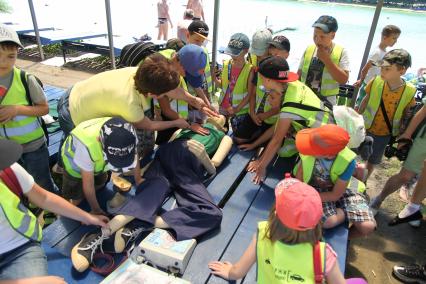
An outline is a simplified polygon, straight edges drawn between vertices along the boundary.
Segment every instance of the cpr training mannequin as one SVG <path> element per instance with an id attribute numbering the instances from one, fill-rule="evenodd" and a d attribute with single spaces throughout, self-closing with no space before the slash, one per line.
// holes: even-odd
<path id="1" fill-rule="evenodd" d="M 220 165 L 232 147 L 232 139 L 223 133 L 224 117 L 215 120 L 210 120 L 203 126 L 209 129 L 209 134 L 203 137 L 205 146 L 196 140 L 200 138 L 194 133 L 190 134 L 185 130 L 178 134 L 175 140 L 162 145 L 158 148 L 154 159 L 144 172 L 142 184 L 137 188 L 135 196 L 126 200 L 123 196 L 119 195 L 110 201 L 110 213 L 116 215 L 109 223 L 109 231 L 96 231 L 86 235 L 82 239 L 72 250 L 71 255 L 73 266 L 81 272 L 87 269 L 92 261 L 95 252 L 105 239 L 109 239 L 114 242 L 114 252 L 122 252 L 127 245 L 134 240 L 144 231 L 150 230 L 154 227 L 169 229 L 178 241 L 187 239 L 196 238 L 220 225 L 222 215 L 221 211 L 214 203 L 203 183 L 205 170 L 211 175 L 216 174 L 216 167 Z M 168 211 L 161 210 L 165 198 L 172 194 L 175 196 L 178 206 Z M 208 153 L 214 154 L 210 160 Z"/>

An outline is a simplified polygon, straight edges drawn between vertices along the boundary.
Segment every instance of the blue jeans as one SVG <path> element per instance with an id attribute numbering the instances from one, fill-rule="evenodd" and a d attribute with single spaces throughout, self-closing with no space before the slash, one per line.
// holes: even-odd
<path id="1" fill-rule="evenodd" d="M 69 96 L 72 89 L 70 87 L 60 99 L 58 102 L 57 106 L 58 118 L 60 126 L 63 132 L 63 134 L 60 143 L 58 155 L 58 162 L 57 162 L 60 167 L 63 167 L 63 163 L 61 155 L 61 152 L 62 146 L 65 140 L 70 133 L 75 127 L 75 126 L 71 118 L 71 116 L 69 110 Z"/>
<path id="2" fill-rule="evenodd" d="M 49 154 L 48 149 L 45 142 L 40 148 L 34 151 L 26 153 L 23 153 L 19 161 L 18 161 L 34 179 L 36 183 L 45 189 L 55 194 L 59 194 L 59 190 L 53 180 L 51 176 L 49 164 Z"/>
<path id="3" fill-rule="evenodd" d="M 14 279 L 34 277 L 39 276 L 47 276 L 48 271 L 47 268 L 47 259 L 40 245 L 40 243 L 32 241 L 30 241 L 19 247 L 11 251 L 0 255 L 0 280 L 10 280 Z"/>

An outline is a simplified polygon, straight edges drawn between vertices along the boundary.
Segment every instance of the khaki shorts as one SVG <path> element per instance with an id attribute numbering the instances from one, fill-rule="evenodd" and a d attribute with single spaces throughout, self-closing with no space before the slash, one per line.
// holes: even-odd
<path id="1" fill-rule="evenodd" d="M 416 138 L 414 139 L 413 144 L 403 165 L 404 168 L 417 174 L 420 174 L 422 171 L 424 163 L 424 161 L 426 158 L 426 125 L 420 129 Z"/>
<path id="2" fill-rule="evenodd" d="M 64 171 L 62 179 L 62 197 L 68 200 L 79 200 L 84 198 L 83 187 L 81 178 L 77 178 L 70 175 Z M 97 175 L 94 177 L 95 187 L 96 190 L 101 188 L 105 186 L 109 179 L 108 172 Z"/>

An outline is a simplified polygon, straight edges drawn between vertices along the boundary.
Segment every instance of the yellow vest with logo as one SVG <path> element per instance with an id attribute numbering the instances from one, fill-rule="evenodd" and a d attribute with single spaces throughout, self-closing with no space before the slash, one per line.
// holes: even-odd
<path id="1" fill-rule="evenodd" d="M 178 113 L 181 118 L 187 119 L 188 117 L 188 103 L 183 100 L 179 100 L 173 99 L 171 100 L 170 101 L 170 105 L 172 109 Z M 168 59 L 171 59 L 173 55 L 176 51 L 172 49 L 165 49 L 167 50 L 163 50 L 159 51 L 159 53 Z M 183 88 L 184 90 L 188 92 L 188 88 L 186 83 L 183 77 L 181 75 L 180 77 L 180 82 L 179 87 Z M 157 107 L 159 107 L 159 105 L 157 102 Z"/>
<path id="2" fill-rule="evenodd" d="M 237 107 L 241 102 L 248 94 L 248 82 L 251 69 L 251 64 L 246 61 L 239 75 L 235 85 L 233 91 L 230 95 L 232 98 L 232 107 Z M 222 91 L 218 101 L 219 105 L 221 105 L 223 101 L 226 92 L 229 86 L 229 78 L 228 78 L 230 70 L 229 69 L 230 64 L 230 60 L 226 60 L 223 64 L 222 76 Z M 238 115 L 245 114 L 249 112 L 248 104 L 242 108 L 237 114 Z"/>
<path id="3" fill-rule="evenodd" d="M 42 229 L 33 213 L 23 204 L 18 196 L 16 196 L 0 179 L 0 206 L 3 211 L 6 218 L 13 229 L 22 235 L 32 240 L 40 242 L 42 237 Z"/>
<path id="4" fill-rule="evenodd" d="M 257 245 L 256 244 L 257 259 L 257 283 L 261 284 L 292 283 L 315 284 L 315 278 L 313 252 L 314 246 L 310 243 L 302 243 L 293 245 L 289 245 L 279 241 L 271 242 L 266 236 L 268 225 L 267 221 L 258 222 Z M 325 253 L 326 243 L 320 242 L 322 265 L 323 271 L 325 267 Z"/>
<path id="5" fill-rule="evenodd" d="M 25 144 L 43 137 L 44 133 L 36 116 L 18 115 L 6 123 L 0 123 L 0 139 L 7 139 L 15 141 L 20 144 Z M 17 68 L 13 68 L 13 80 L 11 85 L 1 103 L 0 106 L 21 105 L 28 106 L 29 104 L 26 97 L 26 92 L 20 76 L 20 70 Z"/>
<path id="6" fill-rule="evenodd" d="M 94 176 L 107 171 L 106 164 L 102 149 L 102 145 L 99 139 L 100 135 L 100 131 L 105 122 L 111 118 L 109 117 L 104 118 L 99 118 L 86 121 L 80 124 L 75 128 L 71 132 L 65 141 L 62 147 L 61 152 L 65 170 L 70 175 L 77 178 L 81 178 L 81 170 L 74 162 L 75 150 L 73 140 L 76 139 L 80 141 L 86 148 L 94 165 Z"/>
<path id="7" fill-rule="evenodd" d="M 332 164 L 330 171 L 330 177 L 332 182 L 334 183 L 338 180 L 339 176 L 343 174 L 353 160 L 355 159 L 356 155 L 353 151 L 346 147 L 341 151 L 339 152 Z M 308 184 L 311 180 L 314 168 L 315 162 L 315 157 L 300 154 L 303 172 L 303 181 Z M 347 188 L 357 192 L 363 193 L 366 188 L 365 184 L 354 177 L 351 177 Z M 297 171 L 298 165 L 295 166 L 294 173 Z"/>
<path id="8" fill-rule="evenodd" d="M 339 83 L 335 80 L 334 80 L 326 67 L 324 67 L 322 76 L 320 93 L 324 96 L 335 96 L 339 94 Z M 301 81 L 305 83 L 310 65 L 314 54 L 316 49 L 316 45 L 314 44 L 307 47 L 303 59 L 303 64 L 302 68 Z M 333 63 L 337 65 L 339 64 L 343 51 L 343 47 L 339 45 L 335 44 L 333 48 L 330 56 Z"/>
<path id="9" fill-rule="evenodd" d="M 368 103 L 363 114 L 366 129 L 370 128 L 373 122 L 377 112 L 380 107 L 380 103 L 382 96 L 385 82 L 380 76 L 376 76 L 372 84 Z M 410 103 L 414 96 L 416 92 L 416 88 L 410 83 L 406 82 L 406 84 L 400 100 L 399 101 L 395 113 L 393 117 L 392 126 L 392 136 L 399 136 L 400 127 L 400 123 L 403 117 L 404 110 Z"/>

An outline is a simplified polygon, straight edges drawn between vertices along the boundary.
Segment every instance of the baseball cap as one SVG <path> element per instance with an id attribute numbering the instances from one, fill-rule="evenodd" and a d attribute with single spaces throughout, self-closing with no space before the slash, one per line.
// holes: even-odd
<path id="1" fill-rule="evenodd" d="M 306 155 L 317 156 L 333 156 L 338 154 L 342 150 L 346 147 L 350 139 L 349 135 L 346 130 L 339 126 L 332 124 L 328 124 L 318 128 L 304 129 L 298 132 L 296 136 L 296 147 L 300 154 Z"/>
<path id="2" fill-rule="evenodd" d="M 116 172 L 125 172 L 135 168 L 137 163 L 136 154 L 137 154 L 136 150 L 138 141 L 135 129 L 132 125 L 121 118 L 112 118 L 105 122 L 101 129 L 101 139 L 103 148 L 103 152 L 109 169 Z"/>
<path id="3" fill-rule="evenodd" d="M 285 50 L 289 52 L 290 50 L 290 42 L 287 37 L 286 37 L 282 35 L 277 35 L 279 36 L 275 36 L 272 41 L 269 42 L 269 45 L 281 50 Z"/>
<path id="4" fill-rule="evenodd" d="M 192 33 L 195 33 L 205 39 L 207 39 L 209 33 L 209 29 L 207 24 L 204 22 L 200 20 L 195 20 L 191 22 L 191 23 L 188 27 L 188 31 Z"/>
<path id="5" fill-rule="evenodd" d="M 185 71 L 185 77 L 190 85 L 196 88 L 201 87 L 203 83 L 203 76 L 199 72 L 200 70 L 204 70 L 207 62 L 207 56 L 201 47 L 194 44 L 187 44 L 177 52 L 180 64 L 182 65 Z"/>
<path id="6" fill-rule="evenodd" d="M 337 21 L 334 17 L 326 15 L 323 15 L 318 18 L 312 26 L 312 27 L 316 27 L 321 29 L 322 30 L 326 33 L 335 32 L 338 30 L 338 25 Z"/>
<path id="7" fill-rule="evenodd" d="M 269 56 L 264 59 L 259 63 L 259 67 L 258 72 L 263 76 L 269 79 L 279 82 L 292 82 L 298 80 L 298 74 L 293 72 L 287 71 L 289 70 L 289 66 L 286 59 L 276 56 Z"/>
<path id="8" fill-rule="evenodd" d="M 388 52 L 384 55 L 383 59 L 374 64 L 375 66 L 382 67 L 391 66 L 392 64 L 396 64 L 404 67 L 407 68 L 411 67 L 411 57 L 409 53 L 406 50 L 402 49 L 395 49 Z"/>
<path id="9" fill-rule="evenodd" d="M 225 48 L 224 53 L 233 56 L 237 56 L 245 49 L 249 49 L 250 45 L 250 41 L 248 37 L 245 34 L 241 33 L 237 33 L 233 35 L 232 35 L 229 42 L 227 47 Z"/>
<path id="10" fill-rule="evenodd" d="M 323 212 L 321 199 L 319 194 L 313 187 L 294 178 L 286 178 L 279 182 L 275 188 L 276 210 L 276 214 L 282 224 L 291 229 L 299 231 L 304 231 L 312 229 L 320 222 Z"/>
<path id="11" fill-rule="evenodd" d="M 269 29 L 263 29 L 257 31 L 253 34 L 251 47 L 250 48 L 250 53 L 260 56 L 264 55 L 267 52 L 268 44 L 271 40 L 272 42 L 272 35 Z"/>
<path id="12" fill-rule="evenodd" d="M 17 32 L 3 24 L 0 24 L 0 42 L 13 42 L 23 48 L 23 46 L 20 41 Z"/>
<path id="13" fill-rule="evenodd" d="M 16 142 L 15 141 L 2 139 L 0 141 L 0 170 L 2 170 L 10 166 L 14 163 L 19 160 L 23 151 L 22 146 Z"/>

